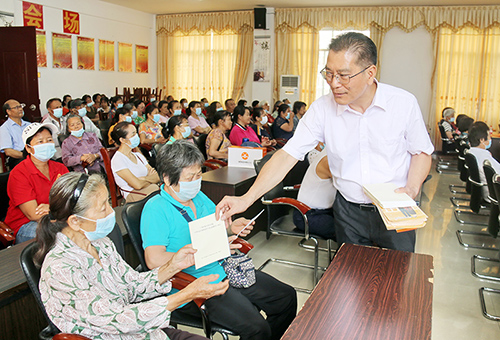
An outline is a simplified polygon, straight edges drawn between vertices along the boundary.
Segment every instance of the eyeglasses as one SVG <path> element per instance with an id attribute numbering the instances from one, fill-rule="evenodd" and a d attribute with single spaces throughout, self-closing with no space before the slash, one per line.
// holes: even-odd
<path id="1" fill-rule="evenodd" d="M 22 109 L 27 105 L 23 103 L 22 103 L 18 105 L 13 107 L 10 107 L 11 110 L 17 110 Z"/>
<path id="2" fill-rule="evenodd" d="M 326 67 L 320 71 L 320 73 L 327 82 L 332 82 L 334 77 L 339 84 L 345 85 L 349 84 L 350 80 L 351 79 L 362 73 L 368 69 L 371 65 L 370 65 L 365 68 L 359 72 L 351 76 L 349 75 L 334 74 L 327 70 L 326 71 Z"/>

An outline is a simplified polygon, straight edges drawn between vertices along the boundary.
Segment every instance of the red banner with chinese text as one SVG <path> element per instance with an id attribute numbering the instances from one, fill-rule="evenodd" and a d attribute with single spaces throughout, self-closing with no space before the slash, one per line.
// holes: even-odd
<path id="1" fill-rule="evenodd" d="M 63 10 L 63 29 L 64 33 L 76 34 L 80 34 L 80 27 L 79 14 L 80 13 Z"/>
<path id="2" fill-rule="evenodd" d="M 41 5 L 23 1 L 23 18 L 24 26 L 33 26 L 39 29 L 43 29 L 43 6 Z"/>

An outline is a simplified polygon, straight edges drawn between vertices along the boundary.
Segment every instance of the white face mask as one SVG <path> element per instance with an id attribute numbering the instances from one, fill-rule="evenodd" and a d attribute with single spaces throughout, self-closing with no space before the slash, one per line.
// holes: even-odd
<path id="1" fill-rule="evenodd" d="M 267 115 L 266 115 L 262 117 L 261 120 L 261 124 L 263 125 L 267 124 L 268 120 L 268 119 Z"/>

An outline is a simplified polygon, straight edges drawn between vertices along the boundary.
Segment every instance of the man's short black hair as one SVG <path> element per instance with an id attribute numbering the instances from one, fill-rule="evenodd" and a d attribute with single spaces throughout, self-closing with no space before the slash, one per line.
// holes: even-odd
<path id="1" fill-rule="evenodd" d="M 376 46 L 370 38 L 363 34 L 355 32 L 348 32 L 337 37 L 332 40 L 329 46 L 329 49 L 335 52 L 347 51 L 348 52 L 357 54 L 358 57 L 356 63 L 362 67 L 364 67 L 377 64 L 377 51 Z"/>
<path id="2" fill-rule="evenodd" d="M 93 94 L 92 98 L 92 102 L 93 100 L 95 104 L 96 102 L 96 100 L 98 96 L 100 96 L 102 95 L 98 93 L 94 93 L 96 94 Z"/>
<path id="3" fill-rule="evenodd" d="M 478 122 L 473 123 L 469 129 L 468 137 L 469 139 L 470 145 L 473 147 L 477 147 L 481 142 L 481 140 L 487 140 L 489 135 L 489 128 L 487 124 L 481 121 L 476 121 Z"/>
<path id="4" fill-rule="evenodd" d="M 70 105 L 70 109 L 73 109 L 84 104 L 83 100 L 79 98 L 72 100 L 69 105 Z"/>
<path id="5" fill-rule="evenodd" d="M 59 101 L 62 105 L 62 101 L 58 98 L 52 98 L 48 100 L 46 104 L 46 107 L 48 110 L 52 102 L 57 101 Z"/>
<path id="6" fill-rule="evenodd" d="M 7 110 L 11 109 L 10 108 L 9 104 L 6 102 L 4 103 L 2 108 L 4 113 L 7 115 Z"/>

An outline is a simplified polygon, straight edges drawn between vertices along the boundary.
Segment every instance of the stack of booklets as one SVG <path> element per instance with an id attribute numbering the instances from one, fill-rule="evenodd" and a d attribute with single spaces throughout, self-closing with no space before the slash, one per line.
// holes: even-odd
<path id="1" fill-rule="evenodd" d="M 388 230 L 395 230 L 398 232 L 402 232 L 424 227 L 427 220 L 427 215 L 419 208 L 414 200 L 404 193 L 397 193 L 393 190 L 397 189 L 397 185 L 390 183 L 382 183 L 380 184 L 368 184 L 363 186 L 364 192 L 372 201 L 377 208 Z"/>

